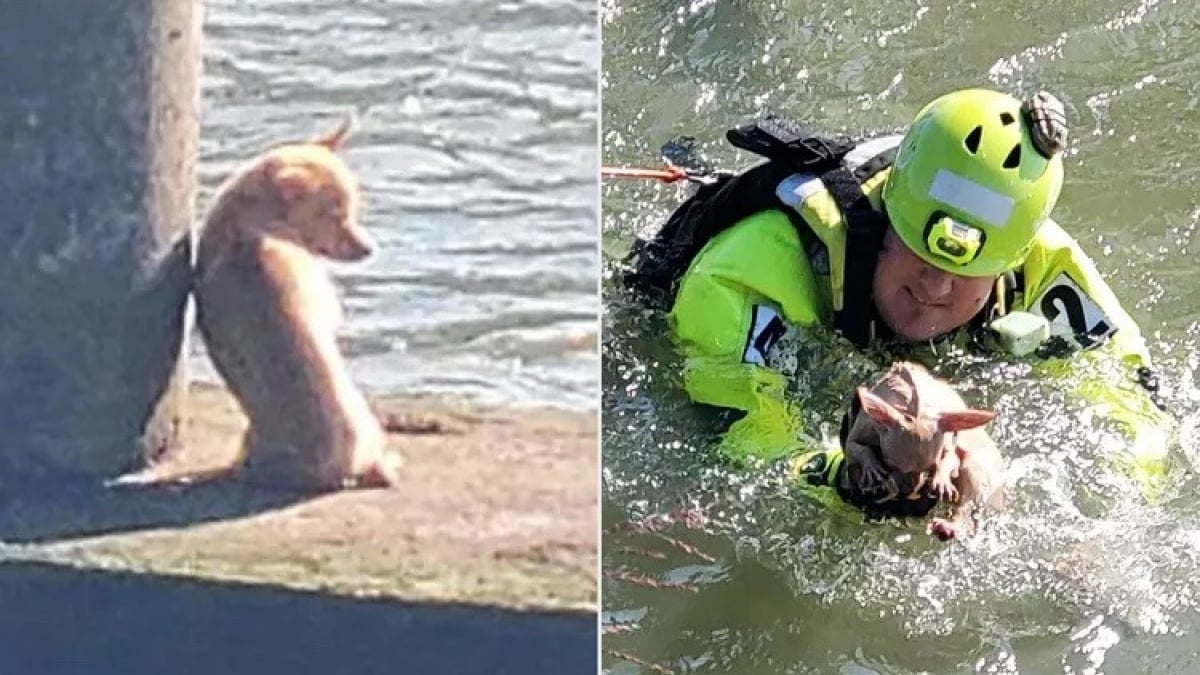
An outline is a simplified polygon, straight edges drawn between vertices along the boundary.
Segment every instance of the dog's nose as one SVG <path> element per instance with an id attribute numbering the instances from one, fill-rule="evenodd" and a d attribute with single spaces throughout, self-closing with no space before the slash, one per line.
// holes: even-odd
<path id="1" fill-rule="evenodd" d="M 360 259 L 369 256 L 373 250 L 372 245 L 368 242 L 356 241 L 350 247 L 349 255 L 354 259 Z"/>
<path id="2" fill-rule="evenodd" d="M 361 260 L 367 257 L 373 252 L 374 242 L 364 232 L 356 232 L 344 237 L 340 243 L 338 254 L 339 258 L 345 261 L 356 261 Z"/>

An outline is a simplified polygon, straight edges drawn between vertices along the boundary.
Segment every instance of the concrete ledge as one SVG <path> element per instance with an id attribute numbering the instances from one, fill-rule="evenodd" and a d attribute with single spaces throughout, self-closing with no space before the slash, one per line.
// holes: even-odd
<path id="1" fill-rule="evenodd" d="M 0 478 L 0 561 L 48 563 L 78 569 L 124 571 L 320 591 L 330 595 L 369 596 L 427 603 L 463 603 L 542 611 L 571 611 L 595 634 L 597 547 L 597 417 L 551 410 L 509 410 L 445 401 L 395 398 L 375 401 L 381 414 L 399 417 L 418 433 L 392 434 L 391 443 L 406 455 L 405 479 L 399 489 L 350 491 L 316 497 L 276 494 L 228 483 L 168 488 L 107 489 L 91 483 L 24 483 L 12 476 Z M 219 465 L 232 457 L 245 422 L 231 398 L 220 388 L 195 384 L 190 388 L 182 454 L 170 469 L 181 471 Z"/>

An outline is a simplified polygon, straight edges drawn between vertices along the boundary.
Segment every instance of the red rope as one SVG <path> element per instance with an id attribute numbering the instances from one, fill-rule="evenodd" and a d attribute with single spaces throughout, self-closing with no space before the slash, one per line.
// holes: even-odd
<path id="1" fill-rule="evenodd" d="M 674 166 L 668 166 L 663 169 L 645 169 L 621 167 L 601 167 L 601 177 L 612 178 L 635 178 L 659 180 L 665 183 L 672 183 L 687 179 L 688 175 L 684 170 Z"/>

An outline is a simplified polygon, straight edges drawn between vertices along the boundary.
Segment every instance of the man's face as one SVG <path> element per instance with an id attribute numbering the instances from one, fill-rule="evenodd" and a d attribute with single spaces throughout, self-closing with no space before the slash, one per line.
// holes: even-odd
<path id="1" fill-rule="evenodd" d="M 899 338 L 908 341 L 921 341 L 933 338 L 963 325 L 982 309 L 996 280 L 991 277 L 969 277 L 950 274 L 928 264 L 907 248 L 901 239 L 889 228 L 876 266 L 873 283 L 874 301 L 882 319 Z"/>

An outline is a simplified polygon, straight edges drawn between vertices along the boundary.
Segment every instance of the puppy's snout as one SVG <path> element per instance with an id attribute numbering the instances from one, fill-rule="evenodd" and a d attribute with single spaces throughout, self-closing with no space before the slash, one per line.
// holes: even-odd
<path id="1" fill-rule="evenodd" d="M 358 260 L 368 257 L 373 251 L 373 244 L 369 241 L 365 241 L 357 239 L 352 239 L 347 246 L 347 257 L 353 260 Z"/>
<path id="2" fill-rule="evenodd" d="M 361 260 L 372 254 L 375 245 L 370 236 L 361 231 L 347 233 L 347 236 L 341 238 L 335 251 L 331 252 L 331 256 L 343 261 L 352 262 Z"/>

